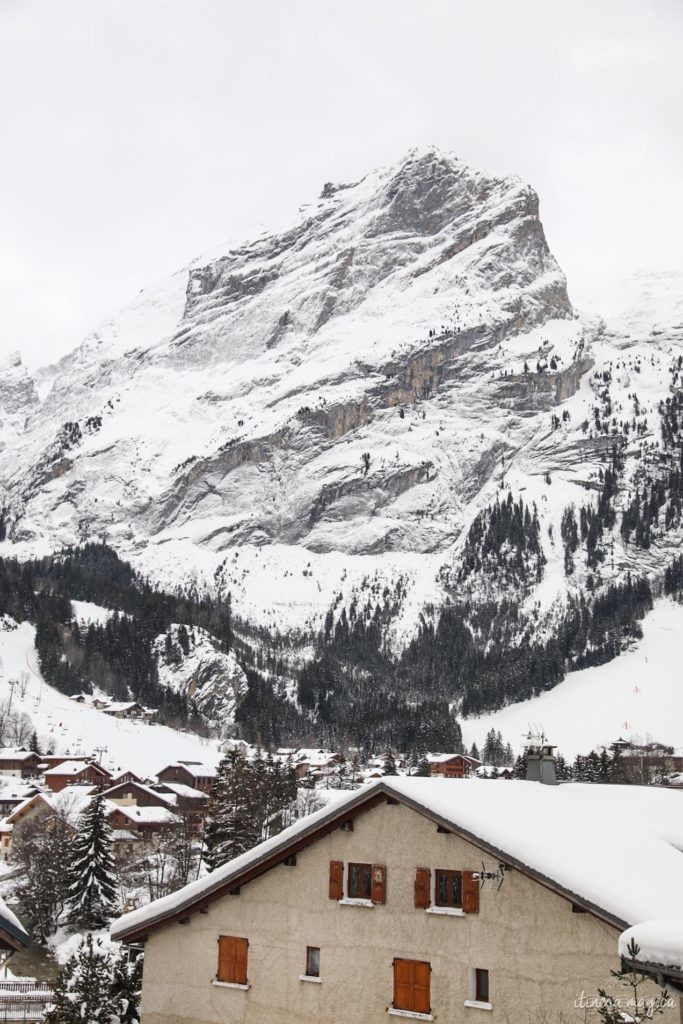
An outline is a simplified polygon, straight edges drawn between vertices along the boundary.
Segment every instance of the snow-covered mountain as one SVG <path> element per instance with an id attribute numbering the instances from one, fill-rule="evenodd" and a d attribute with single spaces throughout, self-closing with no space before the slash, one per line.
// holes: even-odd
<path id="1" fill-rule="evenodd" d="M 33 382 L 17 362 L 0 371 L 0 411 L 4 427 L 0 464 L 9 534 L 17 552 L 45 551 L 101 536 L 165 586 L 193 580 L 230 590 L 239 616 L 284 630 L 321 623 L 328 609 L 363 593 L 401 590 L 393 635 L 408 637 L 426 606 L 439 607 L 450 595 L 499 593 L 483 562 L 463 576 L 462 556 L 480 513 L 508 491 L 538 513 L 541 559 L 518 596 L 539 609 L 634 570 L 660 582 L 666 561 L 681 546 L 680 514 L 675 508 L 664 525 L 668 495 L 644 545 L 620 531 L 621 513 L 677 455 L 662 433 L 661 403 L 680 393 L 683 316 L 678 298 L 659 317 L 634 301 L 631 316 L 609 321 L 573 310 L 562 271 L 547 248 L 536 193 L 524 183 L 475 171 L 451 155 L 428 149 L 348 185 L 326 185 L 295 226 L 194 264 L 146 292 Z M 568 550 L 563 521 L 567 508 L 596 507 L 614 448 L 621 459 L 612 523 L 601 523 L 601 557 L 594 563 Z"/>

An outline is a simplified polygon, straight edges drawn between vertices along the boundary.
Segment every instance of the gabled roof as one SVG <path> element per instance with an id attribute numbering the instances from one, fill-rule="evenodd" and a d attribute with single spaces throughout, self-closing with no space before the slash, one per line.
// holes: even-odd
<path id="1" fill-rule="evenodd" d="M 153 806 L 149 807 L 140 807 L 136 805 L 121 805 L 107 801 L 107 815 L 116 812 L 121 814 L 133 822 L 140 824 L 151 824 L 155 823 L 164 824 L 171 823 L 177 821 L 177 817 L 170 808 L 166 807 Z"/>
<path id="2" fill-rule="evenodd" d="M 33 751 L 22 749 L 24 748 L 0 748 L 0 762 L 10 760 L 19 760 L 23 761 L 35 758 L 40 760 L 40 756 Z"/>
<path id="3" fill-rule="evenodd" d="M 683 913 L 683 886 L 672 885 L 672 879 L 683 878 L 683 817 L 678 793 L 650 787 L 568 784 L 550 787 L 536 782 L 466 779 L 455 784 L 450 779 L 390 777 L 369 784 L 358 790 L 334 795 L 332 803 L 184 889 L 119 919 L 111 929 L 114 939 L 130 941 L 167 922 L 194 911 L 281 862 L 286 856 L 314 842 L 349 816 L 359 814 L 391 797 L 473 843 L 485 854 L 519 870 L 618 928 L 655 916 L 663 905 L 673 913 Z M 637 835 L 629 833 L 630 822 L 637 822 Z"/>
<path id="4" fill-rule="evenodd" d="M 100 765 L 93 762 L 87 762 L 81 761 L 69 760 L 63 762 L 56 766 L 47 770 L 44 776 L 60 776 L 77 775 L 91 768 L 108 777 L 110 773 Z"/>
<path id="5" fill-rule="evenodd" d="M 186 799 L 196 799 L 205 802 L 208 796 L 202 791 L 182 783 L 169 782 L 157 783 L 151 791 L 163 797 L 165 789 L 169 790 L 172 795 Z"/>
<path id="6" fill-rule="evenodd" d="M 120 782 L 104 790 L 102 794 L 106 799 L 114 801 L 117 791 L 122 790 L 128 791 L 132 789 L 139 791 L 148 796 L 168 805 L 173 802 L 171 795 L 160 792 L 138 781 L 133 780 L 129 781 Z"/>
<path id="7" fill-rule="evenodd" d="M 31 941 L 29 936 L 14 913 L 9 908 L 4 901 L 0 898 L 0 944 L 17 950 L 28 947 Z"/>
<path id="8" fill-rule="evenodd" d="M 217 771 L 210 766 L 201 762 L 189 761 L 183 761 L 179 760 L 166 765 L 157 773 L 157 777 L 162 772 L 172 768 L 182 768 L 195 778 L 202 777 L 215 777 Z"/>

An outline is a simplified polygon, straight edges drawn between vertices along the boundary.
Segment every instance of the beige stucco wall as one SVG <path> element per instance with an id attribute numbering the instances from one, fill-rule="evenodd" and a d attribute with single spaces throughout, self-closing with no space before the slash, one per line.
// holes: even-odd
<path id="1" fill-rule="evenodd" d="M 432 964 L 431 1001 L 434 1019 L 449 1024 L 518 1024 L 585 1020 L 585 1012 L 573 1005 L 582 992 L 595 996 L 598 986 L 615 991 L 609 970 L 616 967 L 617 931 L 587 914 L 573 914 L 569 903 L 515 870 L 508 873 L 499 893 L 488 883 L 480 895 L 480 913 L 463 917 L 439 917 L 413 907 L 415 866 L 479 870 L 483 853 L 454 835 L 438 834 L 433 823 L 405 806 L 382 805 L 356 819 L 353 833 L 337 830 L 298 854 L 296 867 L 279 866 L 243 887 L 240 894 L 213 903 L 206 914 L 194 914 L 187 925 L 174 924 L 151 934 L 146 945 L 142 1005 L 142 1024 L 379 1024 L 400 1019 L 386 1014 L 392 999 L 392 963 L 394 956 L 426 960 Z M 387 904 L 371 908 L 343 906 L 328 898 L 328 872 L 330 859 L 387 864 Z M 249 938 L 249 991 L 213 986 L 219 934 Z M 466 1007 L 471 967 L 489 969 L 492 1011 Z M 321 984 L 302 982 L 306 945 L 321 947 Z M 678 1006 L 659 1021 L 678 1021 Z"/>

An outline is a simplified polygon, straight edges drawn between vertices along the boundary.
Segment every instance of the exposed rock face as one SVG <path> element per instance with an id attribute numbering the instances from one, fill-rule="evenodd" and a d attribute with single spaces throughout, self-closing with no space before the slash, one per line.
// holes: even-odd
<path id="1" fill-rule="evenodd" d="M 40 404 L 38 392 L 34 381 L 25 368 L 18 353 L 13 353 L 0 368 L 0 420 L 3 426 L 8 422 L 20 430 L 24 429 L 25 421 Z"/>
<path id="2" fill-rule="evenodd" d="M 600 322 L 576 318 L 567 295 L 566 282 L 545 241 L 536 193 L 520 181 L 480 174 L 451 156 L 429 149 L 347 186 L 328 185 L 291 230 L 258 238 L 215 259 L 199 262 L 139 298 L 41 377 L 53 383 L 41 406 L 34 385 L 17 364 L 0 373 L 0 406 L 22 426 L 7 434 L 0 462 L 12 539 L 58 546 L 102 535 L 131 557 L 157 552 L 147 569 L 163 576 L 183 560 L 200 566 L 207 577 L 246 546 L 272 547 L 286 575 L 295 550 L 316 559 L 336 552 L 371 559 L 380 556 L 431 557 L 432 580 L 457 548 L 477 509 L 503 486 L 528 490 L 555 515 L 555 491 L 536 494 L 536 484 L 550 472 L 575 470 L 588 488 L 608 440 L 583 427 L 601 390 L 591 375 L 613 362 L 621 341 L 608 338 Z M 249 576 L 232 568 L 233 586 Z M 656 344 L 669 345 L 673 336 L 665 332 Z M 563 424 L 551 431 L 551 415 Z"/>
<path id="3" fill-rule="evenodd" d="M 159 677 L 161 684 L 187 696 L 190 707 L 194 705 L 199 713 L 212 725 L 219 725 L 227 736 L 233 724 L 235 711 L 247 692 L 246 677 L 233 652 L 225 653 L 220 650 L 215 640 L 203 629 L 196 627 L 186 629 L 184 635 L 185 650 L 179 638 L 179 626 L 174 625 L 168 634 L 163 634 L 155 641 L 159 659 Z"/>

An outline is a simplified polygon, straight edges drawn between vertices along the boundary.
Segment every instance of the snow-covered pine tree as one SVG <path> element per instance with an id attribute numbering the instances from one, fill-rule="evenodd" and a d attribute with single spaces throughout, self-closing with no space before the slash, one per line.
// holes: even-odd
<path id="1" fill-rule="evenodd" d="M 426 758 L 427 757 L 422 757 L 418 763 L 416 768 L 413 774 L 418 777 L 429 777 L 431 773 L 429 763 Z"/>
<path id="2" fill-rule="evenodd" d="M 68 874 L 69 886 L 67 898 L 68 924 L 74 931 L 83 930 L 91 931 L 105 926 L 116 912 L 117 904 L 115 869 L 112 847 L 112 831 L 105 817 L 104 800 L 100 794 L 96 794 L 78 819 L 77 832 L 72 844 L 71 857 Z"/>
<path id="3" fill-rule="evenodd" d="M 44 1018 L 45 1024 L 100 1024 L 109 1024 L 111 968 L 110 958 L 100 939 L 94 940 L 92 935 L 88 935 L 64 966 L 56 981 L 53 1000 L 46 1011 Z"/>
<path id="4" fill-rule="evenodd" d="M 142 966 L 142 955 L 129 963 L 127 951 L 122 949 L 115 954 L 104 947 L 101 939 L 94 939 L 90 933 L 64 966 L 56 981 L 53 1000 L 46 1010 L 44 1018 L 45 1024 L 139 1024 L 139 1008 Z"/>
<path id="5" fill-rule="evenodd" d="M 143 961 L 144 957 L 141 953 L 131 959 L 126 948 L 121 948 L 114 959 L 110 989 L 111 1007 L 113 1015 L 109 1024 L 139 1024 Z"/>
<path id="6" fill-rule="evenodd" d="M 228 751 L 218 765 L 216 778 L 211 793 L 211 799 L 204 836 L 206 847 L 206 864 L 213 870 L 256 845 L 261 839 L 261 823 L 258 818 L 254 788 L 254 776 L 250 765 L 238 751 Z"/>
<path id="7" fill-rule="evenodd" d="M 397 776 L 398 772 L 395 759 L 393 754 L 390 750 L 384 762 L 384 776 Z"/>
<path id="8" fill-rule="evenodd" d="M 477 745 L 473 741 L 470 751 L 470 756 L 477 760 L 481 760 L 479 752 Z"/>

